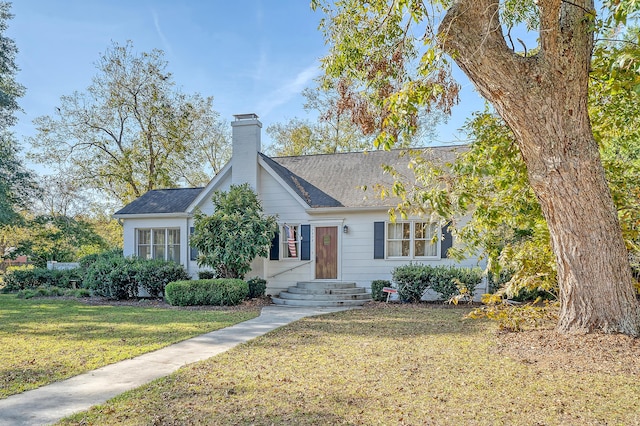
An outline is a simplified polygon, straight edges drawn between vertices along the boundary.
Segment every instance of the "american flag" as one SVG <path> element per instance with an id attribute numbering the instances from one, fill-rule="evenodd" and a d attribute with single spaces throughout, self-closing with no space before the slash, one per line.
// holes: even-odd
<path id="1" fill-rule="evenodd" d="M 291 257 L 297 257 L 296 244 L 296 240 L 294 230 L 294 228 L 289 226 L 285 224 L 285 228 L 287 236 L 287 240 L 289 251 Z"/>

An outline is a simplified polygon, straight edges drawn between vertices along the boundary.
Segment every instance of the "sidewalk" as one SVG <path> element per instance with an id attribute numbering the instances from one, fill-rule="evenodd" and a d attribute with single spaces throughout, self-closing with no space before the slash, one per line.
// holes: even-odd
<path id="1" fill-rule="evenodd" d="M 203 360 L 228 350 L 239 344 L 305 317 L 345 310 L 349 308 L 306 308 L 279 306 L 269 306 L 262 309 L 260 316 L 239 324 L 190 339 L 138 357 L 113 364 L 49 385 L 0 400 L 0 426 L 35 425 L 44 425 L 53 423 L 76 412 L 87 410 L 91 406 L 104 403 L 109 399 L 128 390 L 138 387 L 160 377 L 166 376 L 184 365 Z"/>

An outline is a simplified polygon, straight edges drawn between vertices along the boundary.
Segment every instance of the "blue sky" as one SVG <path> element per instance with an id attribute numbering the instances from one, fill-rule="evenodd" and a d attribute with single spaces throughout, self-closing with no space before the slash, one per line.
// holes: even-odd
<path id="1" fill-rule="evenodd" d="M 327 51 L 321 32 L 317 29 L 321 14 L 310 10 L 308 0 L 184 0 L 13 0 L 12 12 L 15 16 L 9 23 L 7 35 L 14 39 L 19 49 L 17 62 L 21 70 L 17 78 L 27 89 L 27 93 L 20 103 L 25 112 L 14 130 L 20 140 L 35 133 L 31 120 L 39 116 L 52 114 L 61 96 L 86 89 L 97 71 L 94 64 L 113 41 L 122 44 L 130 39 L 137 52 L 162 49 L 176 83 L 185 92 L 214 97 L 214 107 L 224 119 L 231 121 L 233 114 L 253 112 L 259 115 L 265 129 L 271 124 L 295 117 L 306 118 L 300 93 L 320 73 L 319 60 Z M 437 143 L 456 141 L 455 129 L 460 127 L 471 111 L 483 108 L 468 82 L 463 84 L 462 104 L 454 109 L 453 116 L 447 126 L 441 126 Z M 269 139 L 263 130 L 263 143 L 268 145 Z"/>

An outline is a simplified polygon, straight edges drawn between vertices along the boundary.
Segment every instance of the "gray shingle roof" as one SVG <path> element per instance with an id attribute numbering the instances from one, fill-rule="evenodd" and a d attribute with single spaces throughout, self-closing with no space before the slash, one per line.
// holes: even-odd
<path id="1" fill-rule="evenodd" d="M 268 157 L 263 154 L 259 155 L 279 177 L 312 208 L 341 207 L 387 207 L 396 203 L 394 199 L 380 199 L 373 187 L 377 184 L 388 186 L 393 185 L 393 177 L 383 172 L 382 165 L 393 166 L 397 171 L 411 177 L 413 172 L 407 168 L 409 157 L 403 154 L 404 150 L 378 151 L 312 155 L 288 157 Z M 162 189 L 149 191 L 114 214 L 114 215 L 184 213 L 204 188 L 182 188 L 180 189 Z M 418 149 L 426 159 L 440 163 L 446 163 L 454 160 L 456 153 L 466 149 L 464 145 Z"/>
<path id="2" fill-rule="evenodd" d="M 115 213 L 115 215 L 134 214 L 178 213 L 185 212 L 187 208 L 203 189 L 201 186 L 197 188 L 187 188 L 165 189 L 151 190 L 144 194 Z"/>
<path id="3" fill-rule="evenodd" d="M 313 155 L 290 157 L 262 157 L 287 184 L 312 207 L 384 207 L 394 203 L 391 199 L 379 199 L 373 185 L 380 184 L 390 186 L 394 179 L 388 174 L 383 173 L 382 165 L 392 166 L 401 173 L 411 176 L 412 171 L 407 168 L 409 157 L 403 154 L 405 150 L 393 150 L 391 151 L 378 151 Z M 457 152 L 466 148 L 462 146 L 446 146 L 420 149 L 424 158 L 440 163 L 452 162 Z M 361 188 L 367 187 L 366 192 Z"/>

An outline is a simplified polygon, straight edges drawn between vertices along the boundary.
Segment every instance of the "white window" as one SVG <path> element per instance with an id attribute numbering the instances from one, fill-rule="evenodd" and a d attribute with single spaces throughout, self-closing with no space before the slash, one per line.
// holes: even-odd
<path id="1" fill-rule="evenodd" d="M 137 229 L 136 235 L 137 241 L 137 256 L 146 259 L 153 259 L 170 260 L 180 263 L 180 230 L 176 228 L 158 228 L 156 229 Z"/>
<path id="2" fill-rule="evenodd" d="M 284 224 L 281 228 L 281 259 L 300 259 L 300 226 L 298 225 Z"/>
<path id="3" fill-rule="evenodd" d="M 406 222 L 387 223 L 386 246 L 387 257 L 426 258 L 434 258 L 438 256 L 439 237 L 439 226 L 435 223 L 419 221 Z"/>

